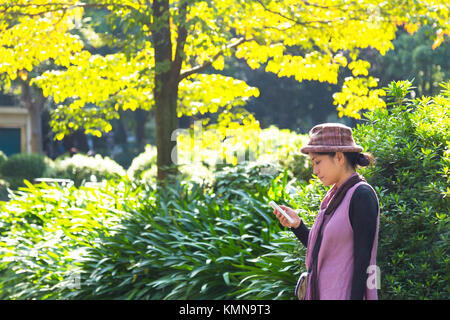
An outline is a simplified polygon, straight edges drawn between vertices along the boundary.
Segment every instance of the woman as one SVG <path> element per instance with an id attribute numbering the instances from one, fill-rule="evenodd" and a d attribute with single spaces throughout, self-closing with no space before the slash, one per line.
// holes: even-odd
<path id="1" fill-rule="evenodd" d="M 362 147 L 355 144 L 352 134 L 352 129 L 344 125 L 336 123 L 325 123 L 314 126 L 309 132 L 310 142 L 300 150 L 303 154 L 308 154 L 313 166 L 313 172 L 324 185 L 332 187 L 321 202 L 320 209 L 313 226 L 309 231 L 295 211 L 287 206 L 279 205 L 295 220 L 291 224 L 283 215 L 276 210 L 274 212 L 282 225 L 290 228 L 301 242 L 307 247 L 306 258 L 306 264 L 308 272 L 306 295 L 305 299 L 377 299 L 377 292 L 375 287 L 366 285 L 368 266 L 376 266 L 376 255 L 378 235 L 379 215 L 379 202 L 375 191 L 356 171 L 357 166 L 366 166 L 372 163 L 373 159 L 370 154 L 362 153 Z"/>

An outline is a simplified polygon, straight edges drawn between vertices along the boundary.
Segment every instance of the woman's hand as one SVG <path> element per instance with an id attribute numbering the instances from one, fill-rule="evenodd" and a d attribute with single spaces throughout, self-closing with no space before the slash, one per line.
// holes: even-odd
<path id="1" fill-rule="evenodd" d="M 289 207 L 283 205 L 279 205 L 279 207 L 283 209 L 294 221 L 293 224 L 289 222 L 286 217 L 278 211 L 274 209 L 273 213 L 275 214 L 282 225 L 286 227 L 291 227 L 295 229 L 300 225 L 301 221 L 300 217 L 298 216 L 297 212 Z"/>

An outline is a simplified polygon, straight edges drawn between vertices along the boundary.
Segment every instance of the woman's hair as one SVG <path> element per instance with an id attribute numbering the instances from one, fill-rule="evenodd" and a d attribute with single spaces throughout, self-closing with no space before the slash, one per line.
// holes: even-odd
<path id="1" fill-rule="evenodd" d="M 348 164 L 354 169 L 356 169 L 358 165 L 359 166 L 363 167 L 368 166 L 376 162 L 374 157 L 369 153 L 353 152 L 343 152 L 344 155 L 347 160 Z M 330 157 L 334 157 L 336 153 L 337 152 L 319 152 L 316 154 L 323 155 L 329 155 Z"/>

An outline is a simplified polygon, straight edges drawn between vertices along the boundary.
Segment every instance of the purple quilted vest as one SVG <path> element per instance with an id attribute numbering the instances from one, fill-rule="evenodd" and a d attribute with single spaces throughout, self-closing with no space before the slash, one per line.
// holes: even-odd
<path id="1" fill-rule="evenodd" d="M 349 189 L 342 201 L 333 214 L 325 216 L 324 226 L 322 230 L 323 237 L 318 257 L 317 265 L 318 277 L 318 287 L 321 300 L 346 300 L 350 299 L 353 270 L 353 232 L 349 217 L 349 205 L 353 194 L 357 187 L 362 184 L 367 184 L 373 189 L 368 183 L 361 181 Z M 324 219 L 324 213 L 331 199 L 337 190 L 336 184 L 328 192 L 322 201 L 319 212 L 313 226 L 310 231 L 308 239 L 306 258 L 306 265 L 309 269 L 312 257 L 312 253 L 320 225 Z M 376 231 L 371 254 L 370 265 L 375 267 L 376 263 L 376 257 L 378 237 L 379 219 L 379 208 L 378 214 Z M 366 286 L 366 290 L 364 298 L 368 300 L 377 300 L 377 290 L 373 286 Z M 306 300 L 310 299 L 309 283 L 306 295 Z"/>

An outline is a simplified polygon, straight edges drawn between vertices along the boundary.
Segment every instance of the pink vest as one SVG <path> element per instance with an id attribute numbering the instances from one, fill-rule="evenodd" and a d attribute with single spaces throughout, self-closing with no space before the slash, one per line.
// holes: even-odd
<path id="1" fill-rule="evenodd" d="M 322 231 L 323 238 L 318 256 L 318 286 L 321 300 L 350 300 L 353 271 L 353 232 L 349 217 L 349 207 L 350 201 L 355 190 L 360 184 L 367 184 L 373 189 L 368 183 L 363 181 L 356 184 L 348 190 L 342 201 L 330 219 L 328 214 L 325 219 Z M 328 192 L 322 201 L 319 212 L 313 226 L 310 231 L 308 241 L 306 257 L 306 264 L 307 268 L 310 266 L 314 244 L 317 238 L 318 229 L 324 218 L 324 213 L 329 202 L 337 190 L 336 184 Z M 378 208 L 378 214 L 376 231 L 371 254 L 370 265 L 376 266 L 376 257 L 378 237 L 379 217 L 380 210 Z M 366 285 L 366 290 L 364 298 L 368 300 L 377 300 L 377 289 Z M 306 299 L 310 300 L 309 284 L 306 294 Z"/>

